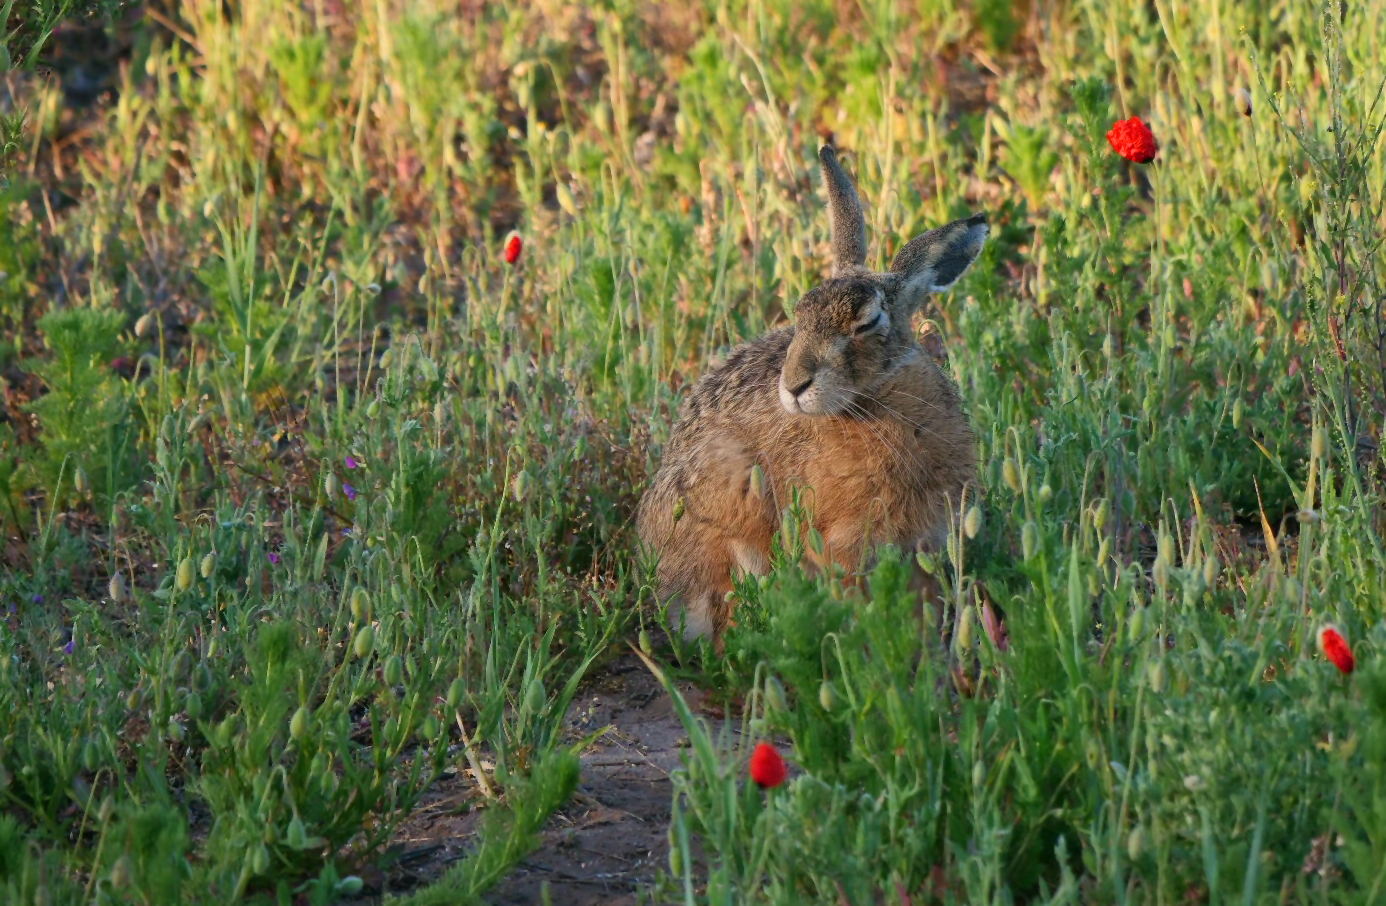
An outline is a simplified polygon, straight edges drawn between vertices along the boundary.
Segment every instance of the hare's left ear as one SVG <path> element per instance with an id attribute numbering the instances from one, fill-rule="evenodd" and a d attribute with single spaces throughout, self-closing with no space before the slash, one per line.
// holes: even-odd
<path id="1" fill-rule="evenodd" d="M 827 144 L 820 148 L 819 155 L 824 181 L 828 194 L 834 277 L 862 271 L 867 255 L 866 227 L 858 195 L 851 181 L 839 163 L 835 149 Z"/>
<path id="2" fill-rule="evenodd" d="M 989 231 L 984 215 L 978 214 L 929 231 L 913 239 L 900 250 L 891 266 L 891 273 L 897 276 L 897 302 L 911 312 L 921 303 L 925 295 L 950 289 L 979 256 Z"/>

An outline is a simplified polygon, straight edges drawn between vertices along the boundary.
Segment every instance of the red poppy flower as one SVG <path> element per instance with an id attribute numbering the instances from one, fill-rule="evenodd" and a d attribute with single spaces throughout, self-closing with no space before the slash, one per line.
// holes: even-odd
<path id="1" fill-rule="evenodd" d="M 1153 160 L 1158 149 L 1155 138 L 1151 130 L 1139 117 L 1134 116 L 1128 120 L 1116 122 L 1106 136 L 1110 145 L 1119 155 L 1133 162 L 1144 164 Z"/>
<path id="2" fill-rule="evenodd" d="M 787 771 L 784 761 L 776 749 L 768 743 L 762 742 L 755 747 L 750 760 L 750 775 L 753 781 L 762 788 L 767 789 L 780 786 L 787 779 Z"/>
<path id="3" fill-rule="evenodd" d="M 523 245 L 522 239 L 518 233 L 512 233 L 506 242 L 504 248 L 504 259 L 507 264 L 514 265 L 520 257 L 522 251 Z"/>
<path id="4" fill-rule="evenodd" d="M 1327 658 L 1344 674 L 1351 674 L 1355 668 L 1355 658 L 1346 640 L 1337 627 L 1329 624 L 1320 629 L 1318 635 L 1319 646 Z"/>

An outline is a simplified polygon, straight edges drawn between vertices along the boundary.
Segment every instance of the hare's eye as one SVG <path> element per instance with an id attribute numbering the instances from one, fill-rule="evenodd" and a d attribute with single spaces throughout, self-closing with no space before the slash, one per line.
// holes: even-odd
<path id="1" fill-rule="evenodd" d="M 864 335 L 878 328 L 881 324 L 885 316 L 883 311 L 874 318 L 857 326 L 854 332 L 855 335 L 860 336 Z"/>

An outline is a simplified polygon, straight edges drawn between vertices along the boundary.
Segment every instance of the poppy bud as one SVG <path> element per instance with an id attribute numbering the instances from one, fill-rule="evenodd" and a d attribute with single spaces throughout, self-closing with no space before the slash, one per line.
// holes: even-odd
<path id="1" fill-rule="evenodd" d="M 825 679 L 820 687 L 819 696 L 819 702 L 824 711 L 831 713 L 836 708 L 838 701 L 838 696 L 835 688 L 831 681 Z"/>
<path id="2" fill-rule="evenodd" d="M 1144 827 L 1138 824 L 1133 828 L 1128 837 L 1127 851 L 1129 859 L 1134 862 L 1139 860 L 1144 851 L 1146 832 Z"/>
<path id="3" fill-rule="evenodd" d="M 975 621 L 975 608 L 969 603 L 963 609 L 959 618 L 956 639 L 958 648 L 963 651 L 970 649 L 972 645 Z"/>
<path id="4" fill-rule="evenodd" d="M 1151 576 L 1153 581 L 1158 588 L 1163 591 L 1167 587 L 1169 580 L 1169 562 L 1163 557 L 1157 556 L 1151 568 Z"/>
<path id="5" fill-rule="evenodd" d="M 110 873 L 110 881 L 112 888 L 121 889 L 127 888 L 133 881 L 133 864 L 128 854 L 122 854 L 115 860 Z"/>
<path id="6" fill-rule="evenodd" d="M 782 712 L 787 710 L 786 695 L 782 684 L 775 676 L 769 676 L 765 682 L 765 700 L 767 712 Z"/>
<path id="7" fill-rule="evenodd" d="M 1107 498 L 1102 498 L 1098 502 L 1093 514 L 1093 524 L 1097 531 L 1103 531 L 1109 519 L 1111 511 L 1110 503 Z"/>
<path id="8" fill-rule="evenodd" d="M 1018 468 L 1014 460 L 1008 457 L 1003 461 L 1002 472 L 1003 481 L 1013 492 L 1017 494 L 1021 493 L 1022 489 Z"/>
<path id="9" fill-rule="evenodd" d="M 204 579 L 209 579 L 212 577 L 216 563 L 216 556 L 215 552 L 210 552 L 203 557 L 200 566 L 200 573 Z"/>
<path id="10" fill-rule="evenodd" d="M 250 863 L 251 869 L 254 874 L 263 874 L 268 871 L 271 859 L 269 849 L 261 842 L 252 852 L 250 856 Z"/>
<path id="11" fill-rule="evenodd" d="M 1025 560 L 1030 560 L 1035 554 L 1038 543 L 1038 532 L 1036 524 L 1032 521 L 1026 521 L 1022 526 L 1021 537 L 1022 555 Z"/>
<path id="12" fill-rule="evenodd" d="M 367 624 L 358 631 L 353 642 L 353 651 L 358 658 L 364 658 L 368 656 L 373 648 L 374 638 L 374 629 L 371 625 Z"/>
<path id="13" fill-rule="evenodd" d="M 108 589 L 110 600 L 114 603 L 122 603 L 126 597 L 126 590 L 124 578 L 122 574 L 118 572 L 112 575 L 109 582 Z"/>
<path id="14" fill-rule="evenodd" d="M 403 662 L 399 655 L 391 655 L 386 661 L 384 669 L 384 679 L 387 684 L 391 686 L 395 686 L 400 685 L 403 681 Z"/>
<path id="15" fill-rule="evenodd" d="M 291 736 L 294 740 L 301 740 L 306 734 L 308 727 L 309 713 L 306 705 L 300 707 L 294 714 L 291 719 L 289 731 Z"/>
<path id="16" fill-rule="evenodd" d="M 556 186 L 556 196 L 561 208 L 572 217 L 576 218 L 580 216 L 580 212 L 578 208 L 574 197 L 570 188 L 564 182 L 559 182 Z"/>
<path id="17" fill-rule="evenodd" d="M 368 618 L 370 610 L 369 603 L 369 598 L 363 587 L 357 586 L 353 591 L 350 598 L 350 609 L 354 620 L 359 623 Z"/>
<path id="18" fill-rule="evenodd" d="M 969 539 L 975 539 L 980 530 L 982 519 L 982 514 L 979 506 L 973 505 L 967 512 L 964 518 L 963 528 L 966 535 Z"/>
<path id="19" fill-rule="evenodd" d="M 1149 684 L 1152 691 L 1157 694 L 1163 692 L 1166 682 L 1166 667 L 1163 657 L 1156 657 L 1150 664 L 1148 671 Z"/>
<path id="20" fill-rule="evenodd" d="M 419 732 L 421 738 L 425 741 L 431 741 L 437 738 L 441 730 L 441 724 L 436 715 L 430 713 L 424 719 Z"/>
<path id="21" fill-rule="evenodd" d="M 681 878 L 683 874 L 682 851 L 677 844 L 672 826 L 669 835 L 669 841 L 670 845 L 669 854 L 669 864 L 671 873 L 673 876 Z"/>
<path id="22" fill-rule="evenodd" d="M 1216 555 L 1210 555 L 1204 560 L 1203 571 L 1203 575 L 1205 586 L 1212 588 L 1214 587 L 1219 573 L 1219 562 Z"/>
<path id="23" fill-rule="evenodd" d="M 192 558 L 190 555 L 182 560 L 177 568 L 175 580 L 176 587 L 180 591 L 186 591 L 191 588 L 194 580 L 194 568 Z"/>
<path id="24" fill-rule="evenodd" d="M 749 489 L 751 494 L 757 499 L 764 499 L 765 483 L 765 474 L 761 465 L 758 463 L 752 466 L 749 477 Z"/>
<path id="25" fill-rule="evenodd" d="M 82 750 L 82 762 L 85 769 L 89 772 L 94 773 L 100 765 L 100 748 L 95 739 L 89 738 L 85 743 Z"/>

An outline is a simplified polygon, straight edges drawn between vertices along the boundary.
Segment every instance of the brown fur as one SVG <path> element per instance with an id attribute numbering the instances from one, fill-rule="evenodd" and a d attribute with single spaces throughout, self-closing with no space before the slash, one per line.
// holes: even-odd
<path id="1" fill-rule="evenodd" d="M 838 276 L 809 291 L 796 307 L 796 326 L 773 331 L 734 350 L 723 367 L 704 375 L 684 402 L 657 475 L 641 502 L 636 525 L 642 542 L 659 554 L 658 579 L 661 597 L 677 599 L 685 609 L 689 635 L 720 634 L 731 614 L 725 600 L 734 570 L 760 574 L 767 569 L 771 539 L 794 490 L 799 489 L 824 540 L 824 556 L 849 571 L 862 567 L 875 543 L 931 548 L 941 545 L 965 487 L 976 475 L 975 444 L 953 384 L 916 343 L 911 317 L 926 293 L 952 284 L 978 254 L 986 230 L 979 217 L 957 222 L 918 237 L 902 249 L 890 274 L 873 275 L 860 266 L 865 228 L 855 193 L 830 148 L 820 153 L 829 193 Z M 763 469 L 761 494 L 753 487 L 752 468 Z"/>

